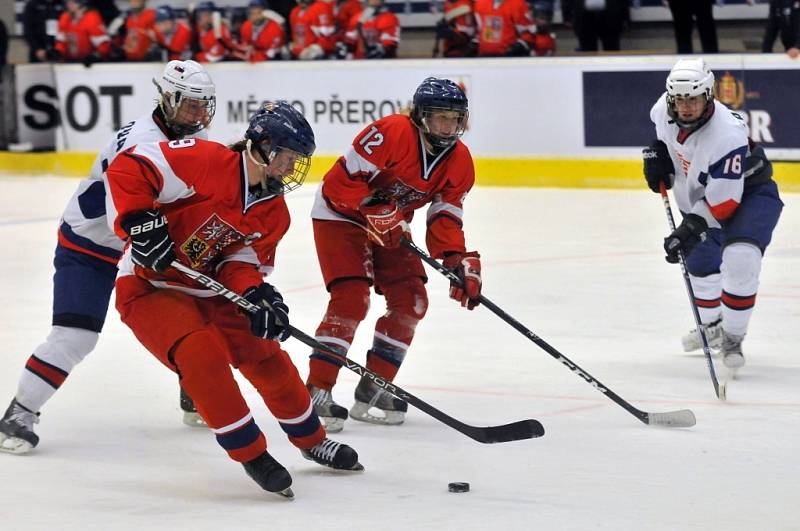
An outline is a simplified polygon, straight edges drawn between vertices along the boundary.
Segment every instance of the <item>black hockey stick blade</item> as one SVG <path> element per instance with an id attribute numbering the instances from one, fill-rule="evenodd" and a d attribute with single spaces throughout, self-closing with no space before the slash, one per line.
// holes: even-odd
<path id="1" fill-rule="evenodd" d="M 381 377 L 352 360 L 330 349 L 312 337 L 290 325 L 291 335 L 299 341 L 334 359 L 355 373 L 370 378 L 374 384 L 424 412 L 448 426 L 478 442 L 489 444 L 536 438 L 544 435 L 544 428 L 540 422 L 532 419 L 524 420 L 504 425 L 483 427 L 471 426 L 451 417 L 428 403 Z M 190 268 L 175 260 L 171 266 L 217 294 L 227 299 L 249 313 L 258 311 L 258 307 L 212 278 Z"/>
<path id="2" fill-rule="evenodd" d="M 683 410 L 661 413 L 653 413 L 642 411 L 629 403 L 541 338 L 483 295 L 480 295 L 479 300 L 482 305 L 538 346 L 578 376 L 645 424 L 669 427 L 690 427 L 695 425 L 696 421 L 694 414 L 689 410 Z M 418 247 L 411 240 L 403 239 L 402 244 L 426 263 L 454 283 L 461 283 L 461 279 L 452 271 L 446 268 Z"/>

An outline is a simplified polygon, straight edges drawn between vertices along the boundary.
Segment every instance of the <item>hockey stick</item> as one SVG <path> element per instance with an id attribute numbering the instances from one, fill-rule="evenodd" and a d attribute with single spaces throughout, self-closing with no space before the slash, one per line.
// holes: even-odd
<path id="1" fill-rule="evenodd" d="M 479 299 L 482 304 L 499 317 L 544 350 L 554 358 L 595 388 L 644 423 L 650 425 L 673 427 L 690 427 L 695 425 L 696 420 L 692 411 L 687 409 L 661 413 L 646 412 L 638 409 L 619 396 L 557 350 L 481 294 Z M 452 282 L 463 286 L 461 279 L 452 271 L 446 268 L 418 247 L 411 241 L 404 238 L 402 241 L 403 245 Z"/>
<path id="2" fill-rule="evenodd" d="M 699 312 L 695 303 L 695 296 L 686 267 L 683 252 L 679 250 L 678 253 L 679 262 L 683 278 L 696 326 L 701 339 L 704 353 L 716 396 L 721 400 L 726 400 L 727 396 L 727 381 L 720 384 L 717 377 L 704 329 L 701 323 Z M 670 203 L 665 184 L 661 181 L 660 186 L 660 192 L 666 213 L 669 227 L 671 231 L 675 231 L 676 227 Z"/>
<path id="3" fill-rule="evenodd" d="M 539 421 L 531 419 L 519 421 L 504 425 L 481 427 L 468 425 L 449 416 L 443 412 L 392 383 L 384 379 L 357 363 L 327 347 L 301 331 L 290 325 L 291 334 L 294 338 L 342 363 L 350 370 L 361 376 L 367 376 L 374 384 L 417 408 L 450 427 L 481 443 L 498 443 L 542 437 L 545 429 Z M 214 292 L 224 297 L 244 310 L 252 313 L 258 311 L 258 307 L 234 292 L 229 290 L 215 280 L 176 261 L 171 262 L 172 267 Z"/>

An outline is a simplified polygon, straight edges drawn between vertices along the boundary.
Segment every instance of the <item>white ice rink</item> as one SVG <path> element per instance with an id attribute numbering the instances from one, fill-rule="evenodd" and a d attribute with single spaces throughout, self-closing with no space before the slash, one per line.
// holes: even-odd
<path id="1" fill-rule="evenodd" d="M 800 279 L 800 195 L 784 194 L 786 208 L 764 262 L 758 301 L 745 347 L 747 365 L 729 388 L 729 403 L 716 401 L 702 356 L 682 354 L 679 337 L 691 328 L 692 319 L 679 270 L 662 259 L 661 240 L 668 230 L 660 198 L 648 191 L 594 191 L 476 188 L 465 205 L 468 246 L 482 252 L 485 295 L 629 402 L 650 412 L 692 408 L 698 424 L 692 429 L 648 428 L 484 308 L 469 313 L 447 298 L 447 281 L 431 270 L 428 311 L 396 383 L 458 419 L 480 426 L 536 417 L 545 425 L 546 435 L 538 440 L 483 446 L 412 408 L 402 427 L 382 427 L 348 421 L 338 439 L 355 446 L 367 471 L 354 475 L 329 472 L 301 458 L 245 380 L 241 385 L 274 455 L 292 472 L 296 499 L 290 503 L 260 490 L 216 443 L 208 431 L 188 428 L 180 422 L 177 379 L 140 346 L 112 308 L 98 346 L 42 411 L 39 448 L 29 456 L 0 455 L 0 530 L 67 530 L 487 530 L 800 530 Z M 11 401 L 24 361 L 49 332 L 52 262 L 58 216 L 79 181 L 59 178 L 2 178 L 0 188 L 0 411 Z M 274 281 L 291 307 L 292 324 L 312 335 L 327 302 L 316 260 L 308 216 L 315 184 L 287 195 L 294 223 L 279 250 Z M 362 364 L 383 299 L 374 296 L 370 318 L 360 329 L 351 355 Z M 349 408 L 356 376 L 343 369 L 334 397 Z M 309 349 L 293 339 L 284 344 L 305 377 Z M 473 489 L 467 494 L 447 493 L 447 483 L 467 480 Z M 424 217 L 413 222 L 420 243 Z"/>

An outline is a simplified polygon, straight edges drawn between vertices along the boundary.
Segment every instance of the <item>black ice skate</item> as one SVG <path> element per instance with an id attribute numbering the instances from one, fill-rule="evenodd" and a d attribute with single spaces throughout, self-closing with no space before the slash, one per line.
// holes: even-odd
<path id="1" fill-rule="evenodd" d="M 721 348 L 721 353 L 723 357 L 723 364 L 728 368 L 733 370 L 738 369 L 745 365 L 745 361 L 741 346 L 744 336 L 729 334 L 727 332 L 723 332 Z"/>
<path id="2" fill-rule="evenodd" d="M 408 407 L 407 403 L 374 384 L 366 375 L 362 377 L 355 391 L 355 402 L 349 412 L 351 419 L 378 424 L 391 425 L 403 424 Z"/>
<path id="3" fill-rule="evenodd" d="M 33 425 L 39 422 L 39 413 L 35 413 L 22 406 L 13 398 L 0 423 L 0 451 L 16 454 L 24 454 L 36 447 L 39 441 L 39 437 L 33 432 Z"/>
<path id="4" fill-rule="evenodd" d="M 181 386 L 180 389 L 180 407 L 183 412 L 183 423 L 191 427 L 207 427 L 206 423 L 199 414 L 192 399 Z"/>
<path id="5" fill-rule="evenodd" d="M 337 470 L 360 471 L 365 470 L 358 460 L 358 455 L 356 451 L 347 445 L 325 438 L 322 442 L 307 450 L 301 450 L 303 457 L 317 463 Z"/>
<path id="6" fill-rule="evenodd" d="M 331 391 L 318 388 L 310 384 L 306 384 L 312 399 L 313 407 L 314 411 L 323 423 L 327 433 L 334 433 L 342 431 L 344 422 L 347 418 L 348 414 L 347 409 L 335 403 L 331 395 Z"/>
<path id="7" fill-rule="evenodd" d="M 719 319 L 711 323 L 702 325 L 709 348 L 720 349 L 722 342 L 722 321 Z M 694 329 L 682 337 L 682 345 L 685 352 L 691 352 L 702 348 L 702 342 L 698 329 Z"/>
<path id="8" fill-rule="evenodd" d="M 264 490 L 275 493 L 286 498 L 293 498 L 294 494 L 290 487 L 292 483 L 292 479 L 288 471 L 267 452 L 265 452 L 256 458 L 243 464 L 246 473 Z"/>

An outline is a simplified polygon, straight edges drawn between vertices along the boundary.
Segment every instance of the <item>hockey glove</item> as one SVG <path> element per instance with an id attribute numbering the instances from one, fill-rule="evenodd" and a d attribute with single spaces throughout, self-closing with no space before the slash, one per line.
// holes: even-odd
<path id="1" fill-rule="evenodd" d="M 480 256 L 478 252 L 469 252 L 465 253 L 455 253 L 446 255 L 443 261 L 443 265 L 455 273 L 462 282 L 462 286 L 452 281 L 450 288 L 450 298 L 459 301 L 462 307 L 467 307 L 470 311 L 480 304 L 479 299 L 482 285 Z"/>
<path id="2" fill-rule="evenodd" d="M 387 55 L 385 47 L 378 43 L 367 47 L 365 55 L 367 59 L 378 59 L 385 58 Z"/>
<path id="3" fill-rule="evenodd" d="M 243 292 L 243 297 L 260 308 L 256 313 L 247 313 L 251 326 L 251 331 L 255 336 L 270 340 L 284 341 L 291 336 L 290 325 L 288 315 L 289 310 L 282 297 L 275 287 L 267 283 L 263 283 L 256 287 L 252 287 Z"/>
<path id="4" fill-rule="evenodd" d="M 699 243 L 705 240 L 708 227 L 704 218 L 696 214 L 689 214 L 684 217 L 682 222 L 669 236 L 664 239 L 664 247 L 666 254 L 665 260 L 670 263 L 679 263 L 679 251 L 682 252 L 684 257 Z"/>
<path id="5" fill-rule="evenodd" d="M 359 208 L 360 213 L 365 217 L 367 224 L 366 228 L 368 236 L 375 243 L 387 248 L 395 248 L 399 246 L 402 237 L 410 232 L 410 229 L 404 215 L 395 202 L 373 197 L 369 197 L 364 200 Z"/>
<path id="6" fill-rule="evenodd" d="M 648 185 L 651 190 L 656 193 L 660 193 L 660 183 L 663 182 L 668 190 L 673 186 L 675 169 L 665 143 L 659 140 L 654 140 L 648 148 L 643 149 L 644 174 Z"/>
<path id="7" fill-rule="evenodd" d="M 162 272 L 167 269 L 176 257 L 174 243 L 167 230 L 167 219 L 160 211 L 154 209 L 134 212 L 126 216 L 120 223 L 124 231 L 129 235 L 131 243 L 131 257 L 134 263 L 147 268 Z"/>
<path id="8" fill-rule="evenodd" d="M 530 56 L 530 47 L 528 43 L 521 39 L 519 39 L 510 45 L 506 51 L 505 55 L 511 57 L 521 57 Z"/>

